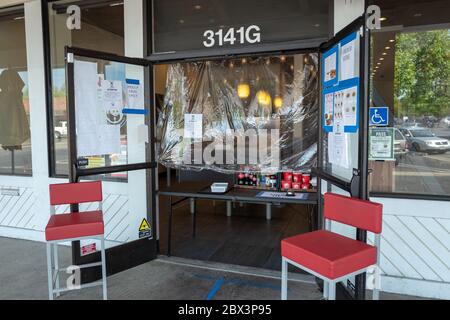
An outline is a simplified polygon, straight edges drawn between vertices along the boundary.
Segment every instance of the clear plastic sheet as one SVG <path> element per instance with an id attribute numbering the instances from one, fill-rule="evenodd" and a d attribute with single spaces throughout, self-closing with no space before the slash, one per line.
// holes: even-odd
<path id="1" fill-rule="evenodd" d="M 167 69 L 166 91 L 158 119 L 157 134 L 159 143 L 158 161 L 168 167 L 189 170 L 209 169 L 225 173 L 232 173 L 245 170 L 264 173 L 285 170 L 302 171 L 309 170 L 316 162 L 318 123 L 318 63 L 316 54 L 297 54 L 299 55 L 219 60 L 170 64 Z M 200 129 L 185 122 L 185 114 L 201 115 Z M 256 151 L 258 157 L 249 156 Z M 191 130 L 186 131 L 185 126 L 190 126 Z M 244 142 L 240 146 L 237 141 Z"/>

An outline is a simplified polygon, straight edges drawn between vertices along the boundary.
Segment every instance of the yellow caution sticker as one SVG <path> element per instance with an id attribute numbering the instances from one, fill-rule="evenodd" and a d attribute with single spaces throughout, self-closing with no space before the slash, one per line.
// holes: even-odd
<path id="1" fill-rule="evenodd" d="M 150 226 L 148 222 L 144 217 L 140 225 L 139 230 L 139 238 L 143 238 L 150 237 L 151 235 L 151 230 Z"/>

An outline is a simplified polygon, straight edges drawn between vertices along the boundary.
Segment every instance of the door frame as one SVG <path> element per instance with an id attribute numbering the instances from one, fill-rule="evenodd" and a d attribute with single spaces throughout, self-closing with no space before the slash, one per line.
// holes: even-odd
<path id="1" fill-rule="evenodd" d="M 319 166 L 315 171 L 318 178 L 319 210 L 319 220 L 323 222 L 323 200 L 321 186 L 321 180 L 325 181 L 327 185 L 327 192 L 331 191 L 331 185 L 337 186 L 347 192 L 353 197 L 361 199 L 368 200 L 368 128 L 369 84 L 369 75 L 370 33 L 365 24 L 366 18 L 366 13 L 356 19 L 339 32 L 331 39 L 322 45 L 319 49 L 321 53 L 335 45 L 351 33 L 359 30 L 361 32 L 360 41 L 359 64 L 359 84 L 360 88 L 359 101 L 358 157 L 358 168 L 353 168 L 353 178 L 349 181 L 344 180 L 325 171 L 321 166 L 324 160 L 323 149 L 323 143 L 324 133 L 322 128 L 323 122 L 322 113 L 323 107 L 322 94 L 320 94 L 319 134 L 318 161 Z M 344 295 L 350 298 L 361 300 L 365 300 L 365 291 L 366 275 L 364 273 L 355 277 L 355 286 L 352 291 L 343 285 L 337 286 Z M 367 231 L 360 229 L 356 229 L 356 240 L 367 242 Z M 323 89 L 321 80 L 320 85 L 320 93 Z M 322 67 L 321 61 L 319 66 Z"/>
<path id="2" fill-rule="evenodd" d="M 147 214 L 146 219 L 153 222 L 152 237 L 135 240 L 106 249 L 106 257 L 107 275 L 111 275 L 155 259 L 157 255 L 156 198 L 156 189 L 157 165 L 155 161 L 155 126 L 154 115 L 155 111 L 153 85 L 153 65 L 150 61 L 140 58 L 132 58 L 104 52 L 65 46 L 65 57 L 67 93 L 69 157 L 69 181 L 76 184 L 82 177 L 116 172 L 142 170 L 146 170 L 147 190 L 146 189 Z M 80 169 L 77 165 L 76 129 L 74 75 L 74 60 L 75 56 L 141 66 L 144 68 L 144 102 L 145 109 L 149 110 L 149 115 L 146 119 L 149 140 L 146 152 L 146 162 L 97 168 Z M 80 250 L 80 241 L 72 241 L 72 261 L 75 266 L 100 261 L 100 251 L 81 257 Z M 86 268 L 81 270 L 81 283 L 93 282 L 101 278 L 101 268 Z M 78 205 L 71 205 L 71 212 L 78 212 Z"/>

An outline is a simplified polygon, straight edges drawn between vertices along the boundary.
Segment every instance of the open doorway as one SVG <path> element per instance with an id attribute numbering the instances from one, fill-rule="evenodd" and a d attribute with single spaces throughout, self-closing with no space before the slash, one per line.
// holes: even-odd
<path id="1" fill-rule="evenodd" d="M 289 55 L 275 55 L 207 60 L 155 65 L 155 90 L 158 116 L 157 133 L 160 190 L 170 184 L 177 186 L 209 185 L 215 182 L 226 182 L 234 188 L 234 192 L 291 190 L 316 195 L 316 179 L 311 176 L 311 168 L 316 166 L 318 132 L 319 92 L 318 55 L 314 53 L 300 53 Z M 197 213 L 197 228 L 195 237 L 191 235 L 192 213 L 192 201 L 181 202 L 174 210 L 172 225 L 172 256 L 280 270 L 280 242 L 283 238 L 315 229 L 317 223 L 315 206 L 290 203 L 276 203 L 270 206 L 270 217 L 267 204 L 248 201 L 237 201 L 198 199 L 195 206 Z M 168 205 L 160 198 L 159 224 L 160 228 L 160 252 L 165 255 L 167 248 Z M 227 158 L 226 140 L 231 131 L 239 141 L 239 134 L 243 133 L 244 161 L 239 161 L 239 151 L 234 149 L 232 158 Z M 274 131 L 278 132 L 278 137 L 269 137 L 267 146 L 267 157 L 252 159 L 251 150 L 261 146 L 260 139 L 262 135 Z M 224 142 L 224 149 L 217 149 L 216 145 L 211 153 L 205 152 L 216 141 Z M 187 114 L 193 117 L 192 130 L 187 133 Z M 279 158 L 275 157 L 271 152 L 273 145 L 279 145 Z M 200 138 L 200 158 L 196 157 L 196 138 Z M 251 133 L 256 133 L 257 139 L 252 141 Z M 189 135 L 189 140 L 179 138 Z"/>

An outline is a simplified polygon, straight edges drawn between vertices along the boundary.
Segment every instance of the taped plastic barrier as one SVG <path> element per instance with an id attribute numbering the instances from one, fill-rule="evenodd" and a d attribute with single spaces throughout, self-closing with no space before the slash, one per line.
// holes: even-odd
<path id="1" fill-rule="evenodd" d="M 296 55 L 180 63 L 172 64 L 167 67 L 166 90 L 157 125 L 159 146 L 158 161 L 167 167 L 194 170 L 208 169 L 226 173 L 238 172 L 243 170 L 255 172 L 275 172 L 283 170 L 309 170 L 316 162 L 318 123 L 318 59 L 316 54 L 300 54 Z"/>

